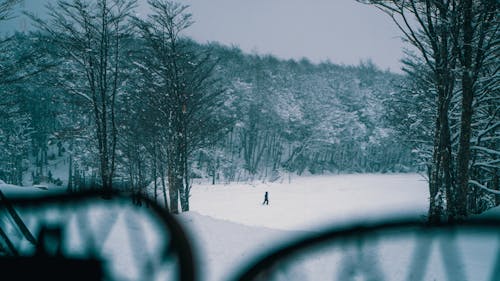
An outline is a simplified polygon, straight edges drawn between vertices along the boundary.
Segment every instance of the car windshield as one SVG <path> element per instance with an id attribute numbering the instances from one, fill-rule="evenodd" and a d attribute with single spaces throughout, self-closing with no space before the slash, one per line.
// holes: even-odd
<path id="1" fill-rule="evenodd" d="M 314 0 L 0 0 L 0 258 L 0 269 L 41 276 L 58 261 L 69 269 L 82 263 L 81 272 L 103 273 L 107 279 L 131 280 L 197 278 L 202 281 L 322 279 L 331 277 L 343 280 L 496 280 L 498 242 L 492 224 L 500 212 L 500 103 L 499 89 L 500 1 L 488 0 Z M 26 262 L 33 271 L 23 271 Z"/>

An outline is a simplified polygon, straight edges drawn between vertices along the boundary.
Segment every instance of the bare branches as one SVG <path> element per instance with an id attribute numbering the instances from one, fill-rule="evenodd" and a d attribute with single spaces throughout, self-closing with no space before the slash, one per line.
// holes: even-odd
<path id="1" fill-rule="evenodd" d="M 430 215 L 432 220 L 433 199 L 435 194 L 446 193 L 446 211 L 450 219 L 464 218 L 467 214 L 469 174 L 471 153 L 477 153 L 470 143 L 473 135 L 472 126 L 475 100 L 491 94 L 491 82 L 494 78 L 481 83 L 484 91 L 479 89 L 477 83 L 482 75 L 495 75 L 498 68 L 498 36 L 499 25 L 498 16 L 499 2 L 490 0 L 366 0 L 361 2 L 373 5 L 389 15 L 404 35 L 404 39 L 414 46 L 432 74 L 432 85 L 436 94 L 436 111 L 435 131 L 432 166 L 433 174 L 430 181 L 431 201 Z M 409 72 L 415 79 L 422 80 L 419 67 L 409 62 Z M 485 119 L 497 120 L 491 106 L 487 106 L 487 111 L 481 111 Z M 477 141 L 489 130 L 484 130 L 476 137 Z M 492 149 L 486 150 L 496 157 Z"/>
<path id="2" fill-rule="evenodd" d="M 20 0 L 0 0 L 0 22 L 3 21 L 8 20 L 12 18 L 12 11 L 15 6 L 16 5 L 22 1 Z"/>
<path id="3" fill-rule="evenodd" d="M 71 78 L 79 81 L 69 81 L 63 77 L 63 81 L 58 82 L 67 92 L 83 99 L 92 113 L 94 121 L 96 136 L 96 143 L 99 155 L 101 183 L 104 188 L 111 188 L 115 166 L 115 159 L 117 139 L 116 112 L 116 101 L 123 77 L 126 52 L 124 41 L 131 36 L 131 28 L 128 21 L 136 5 L 136 0 L 78 0 L 66 1 L 58 0 L 54 5 L 48 4 L 49 15 L 48 20 L 43 20 L 33 15 L 28 15 L 37 25 L 42 32 L 59 50 L 60 55 L 66 63 L 77 69 Z"/>

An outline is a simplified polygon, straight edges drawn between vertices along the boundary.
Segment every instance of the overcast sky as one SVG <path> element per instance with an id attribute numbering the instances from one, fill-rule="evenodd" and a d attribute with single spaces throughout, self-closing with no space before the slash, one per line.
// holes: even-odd
<path id="1" fill-rule="evenodd" d="M 235 44 L 247 52 L 268 53 L 276 55 L 282 58 L 290 58 L 299 59 L 305 56 L 314 62 L 320 62 L 328 59 L 332 62 L 342 64 L 357 64 L 362 60 L 371 58 L 374 63 L 383 69 L 388 69 L 398 72 L 401 65 L 399 61 L 402 56 L 402 43 L 399 37 L 399 32 L 388 16 L 384 14 L 376 8 L 358 3 L 353 0 L 187 0 L 194 18 L 195 23 L 187 32 L 198 41 L 218 41 L 225 44 Z"/>
<path id="2" fill-rule="evenodd" d="M 315 63 L 327 60 L 339 64 L 358 64 L 362 60 L 370 59 L 381 68 L 399 72 L 403 45 L 399 37 L 399 32 L 388 16 L 373 7 L 357 3 L 353 0 L 185 0 L 180 2 L 187 4 L 195 22 L 193 26 L 188 29 L 187 34 L 199 42 L 217 41 L 224 44 L 240 46 L 247 53 L 272 54 L 282 58 L 300 59 L 305 57 Z M 42 13 L 43 2 L 51 0 L 25 0 L 24 9 Z M 21 26 L 20 19 L 17 19 L 17 27 Z"/>

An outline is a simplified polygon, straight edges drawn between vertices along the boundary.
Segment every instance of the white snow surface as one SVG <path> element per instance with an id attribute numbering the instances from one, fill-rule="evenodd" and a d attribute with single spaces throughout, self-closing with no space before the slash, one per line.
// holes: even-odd
<path id="1" fill-rule="evenodd" d="M 296 177 L 285 179 L 281 182 L 247 184 L 249 183 L 212 185 L 207 183 L 198 183 L 193 186 L 190 202 L 191 211 L 178 216 L 192 234 L 196 248 L 200 250 L 199 257 L 204 280 L 221 281 L 234 275 L 235 271 L 266 252 L 289 241 L 327 227 L 395 215 L 425 215 L 428 205 L 427 201 L 428 195 L 427 183 L 421 175 L 415 174 L 351 174 L 349 175 L 329 175 Z M 262 205 L 265 191 L 269 192 L 270 205 Z"/>
<path id="2" fill-rule="evenodd" d="M 187 230 L 198 259 L 197 265 L 201 276 L 201 281 L 221 281 L 230 280 L 241 268 L 270 251 L 283 245 L 287 242 L 321 230 L 326 227 L 344 225 L 350 222 L 363 222 L 388 217 L 405 215 L 424 216 L 428 206 L 428 196 L 427 183 L 423 177 L 417 174 L 357 174 L 355 175 L 333 175 L 296 177 L 273 183 L 233 184 L 211 185 L 207 183 L 195 183 L 192 189 L 192 196 L 190 202 L 191 211 L 175 216 Z M 378 257 L 384 257 L 379 262 L 384 268 L 390 268 L 387 280 L 399 280 L 404 279 L 410 258 L 411 251 L 417 244 L 418 238 L 396 240 L 380 247 Z M 499 243 L 497 240 L 473 241 L 484 249 L 478 256 L 470 256 L 473 266 L 479 265 L 477 272 L 466 267 L 468 280 L 486 280 L 491 264 L 482 261 L 492 261 Z M 127 250 L 119 246 L 112 249 L 124 249 L 110 254 L 117 259 L 120 272 L 125 276 L 134 276 L 137 272 L 130 272 L 134 266 L 127 266 Z M 135 229 L 124 229 L 127 224 L 119 220 L 113 232 L 119 238 L 109 242 L 111 246 L 125 244 L 120 237 L 130 235 Z M 0 189 L 9 196 L 21 191 L 45 194 L 49 191 L 33 188 L 17 187 L 2 183 Z M 311 261 L 314 266 L 325 264 L 324 268 L 332 268 L 331 257 L 320 254 L 319 258 Z M 435 267 L 443 266 L 439 253 L 432 252 L 428 273 Z M 425 275 L 423 280 L 441 280 L 443 272 L 438 270 L 435 275 Z M 106 225 L 105 217 L 110 223 L 117 220 L 111 216 L 101 216 L 97 218 L 100 224 Z M 270 205 L 262 205 L 265 190 L 269 192 Z M 486 213 L 486 215 L 500 215 L 500 209 L 496 208 Z M 467 245 L 460 250 L 469 253 Z M 139 245 L 147 245 L 149 241 L 141 241 Z M 147 240 L 155 235 L 145 235 Z M 308 261 L 305 266 L 311 266 Z"/>
<path id="3" fill-rule="evenodd" d="M 343 222 L 351 222 L 357 219 L 375 218 L 396 213 L 425 214 L 428 207 L 428 192 L 427 183 L 421 175 L 415 174 L 352 174 L 348 175 L 336 175 L 295 177 L 290 180 L 286 179 L 282 182 L 268 183 L 218 185 L 202 184 L 194 184 L 190 201 L 192 211 L 215 218 L 252 226 L 266 227 L 275 229 L 290 230 L 315 231 L 322 227 Z M 269 192 L 270 205 L 262 205 L 265 191 Z"/>

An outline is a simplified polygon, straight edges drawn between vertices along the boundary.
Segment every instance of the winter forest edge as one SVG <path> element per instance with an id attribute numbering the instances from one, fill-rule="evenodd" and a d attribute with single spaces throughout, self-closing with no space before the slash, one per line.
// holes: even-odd
<path id="1" fill-rule="evenodd" d="M 216 182 L 276 181 L 290 174 L 421 172 L 429 181 L 429 220 L 458 219 L 481 212 L 500 204 L 500 150 L 499 39 L 498 2 L 490 0 L 475 1 L 441 0 L 426 4 L 418 1 L 357 1 L 376 6 L 394 19 L 409 47 L 405 61 L 405 75 L 380 70 L 368 60 L 352 67 L 326 62 L 315 65 L 307 60 L 282 60 L 270 55 L 245 54 L 237 47 L 224 46 L 217 43 L 200 44 L 183 35 L 196 18 L 187 7 L 172 1 L 150 0 L 151 15 L 146 18 L 134 18 L 135 0 L 56 1 L 44 19 L 28 15 L 37 28 L 30 32 L 19 32 L 0 40 L 0 179 L 11 184 L 24 185 L 46 184 L 63 187 L 72 192 L 96 186 L 105 189 L 117 188 L 150 194 L 173 212 L 188 211 L 190 190 L 193 179 L 201 178 Z M 8 19 L 19 0 L 0 0 L 0 21 Z"/>

